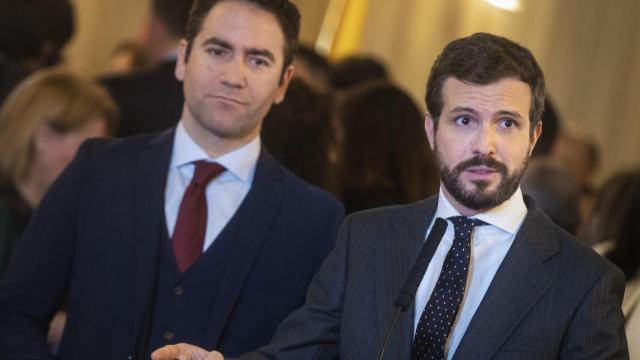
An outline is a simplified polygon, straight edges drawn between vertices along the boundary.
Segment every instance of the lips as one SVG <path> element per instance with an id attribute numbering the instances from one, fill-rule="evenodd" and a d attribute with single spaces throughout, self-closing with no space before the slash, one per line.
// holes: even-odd
<path id="1" fill-rule="evenodd" d="M 465 169 L 465 171 L 477 174 L 487 174 L 496 173 L 499 171 L 498 170 L 492 167 L 484 166 L 470 166 Z"/>
<path id="2" fill-rule="evenodd" d="M 241 100 L 237 98 L 232 97 L 223 95 L 210 95 L 209 97 L 213 99 L 224 103 L 240 105 L 243 106 L 247 104 L 246 102 Z"/>

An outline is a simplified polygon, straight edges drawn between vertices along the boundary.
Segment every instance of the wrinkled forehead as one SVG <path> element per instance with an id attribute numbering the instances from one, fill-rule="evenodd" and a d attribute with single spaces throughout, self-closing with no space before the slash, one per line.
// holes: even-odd
<path id="1" fill-rule="evenodd" d="M 460 80 L 454 77 L 449 77 L 443 82 L 442 93 L 443 111 L 447 112 L 460 107 L 474 109 L 479 112 L 493 113 L 494 112 L 505 111 L 516 112 L 520 114 L 522 118 L 528 119 L 528 116 L 531 105 L 532 95 L 529 85 L 519 79 L 510 77 L 502 78 L 494 82 L 487 84 L 477 84 L 466 81 Z"/>

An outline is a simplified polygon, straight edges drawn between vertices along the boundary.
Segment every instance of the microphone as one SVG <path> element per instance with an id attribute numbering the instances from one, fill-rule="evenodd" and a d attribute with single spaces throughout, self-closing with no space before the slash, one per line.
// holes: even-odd
<path id="1" fill-rule="evenodd" d="M 441 218 L 436 218 L 433 226 L 423 246 L 422 250 L 412 268 L 406 280 L 404 285 L 394 303 L 396 311 L 393 321 L 386 336 L 385 341 L 380 350 L 378 359 L 382 360 L 391 335 L 399 317 L 400 313 L 408 310 L 414 300 L 417 289 L 436 250 L 441 241 L 448 226 L 447 221 Z"/>

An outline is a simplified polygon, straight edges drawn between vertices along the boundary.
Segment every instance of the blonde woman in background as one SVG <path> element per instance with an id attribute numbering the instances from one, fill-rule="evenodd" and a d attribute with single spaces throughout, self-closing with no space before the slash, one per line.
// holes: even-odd
<path id="1" fill-rule="evenodd" d="M 115 104 L 104 89 L 94 82 L 80 77 L 67 70 L 60 68 L 37 71 L 17 86 L 6 99 L 0 111 L 0 278 L 4 274 L 14 249 L 26 226 L 30 217 L 51 184 L 71 161 L 81 143 L 87 138 L 106 136 L 113 133 L 117 124 L 117 110 Z M 60 314 L 52 324 L 53 343 L 61 334 L 64 316 Z"/>

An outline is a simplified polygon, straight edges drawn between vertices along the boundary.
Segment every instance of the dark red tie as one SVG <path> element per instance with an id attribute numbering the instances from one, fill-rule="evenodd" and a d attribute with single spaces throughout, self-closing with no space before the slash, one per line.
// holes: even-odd
<path id="1" fill-rule="evenodd" d="M 196 161 L 194 175 L 184 194 L 180 206 L 176 224 L 173 235 L 172 244 L 178 268 L 180 272 L 186 271 L 197 259 L 202 254 L 207 222 L 207 206 L 205 192 L 208 183 L 226 169 L 219 164 L 203 161 Z"/>

